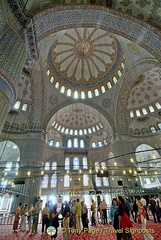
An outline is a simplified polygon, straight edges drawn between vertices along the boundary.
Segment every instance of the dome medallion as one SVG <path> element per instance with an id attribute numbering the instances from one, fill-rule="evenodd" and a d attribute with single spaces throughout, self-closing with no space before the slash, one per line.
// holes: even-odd
<path id="1" fill-rule="evenodd" d="M 57 39 L 53 44 L 49 52 L 47 60 L 47 74 L 54 85 L 60 92 L 72 97 L 79 98 L 91 98 L 105 92 L 109 89 L 115 84 L 121 76 L 124 68 L 124 59 L 123 52 L 120 45 L 119 41 L 113 35 L 106 31 L 101 29 L 93 28 L 77 28 L 65 31 L 59 35 Z"/>

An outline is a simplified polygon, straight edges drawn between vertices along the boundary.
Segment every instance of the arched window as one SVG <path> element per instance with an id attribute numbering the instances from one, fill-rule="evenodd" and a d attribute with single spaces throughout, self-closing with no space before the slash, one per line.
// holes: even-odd
<path id="1" fill-rule="evenodd" d="M 45 164 L 44 170 L 49 170 L 50 168 L 50 164 L 51 163 L 47 162 Z"/>
<path id="2" fill-rule="evenodd" d="M 65 170 L 70 170 L 70 159 L 71 158 L 67 157 L 65 159 Z"/>
<path id="3" fill-rule="evenodd" d="M 27 104 L 23 104 L 22 109 L 22 111 L 26 111 L 28 106 Z"/>
<path id="4" fill-rule="evenodd" d="M 81 91 L 81 99 L 85 99 L 85 92 L 83 91 Z"/>
<path id="5" fill-rule="evenodd" d="M 96 186 L 99 187 L 101 186 L 101 178 L 99 176 L 98 178 L 96 174 L 95 177 Z"/>
<path id="6" fill-rule="evenodd" d="M 21 101 L 17 101 L 14 105 L 15 110 L 16 109 L 19 109 L 21 103 L 19 102 Z"/>
<path id="7" fill-rule="evenodd" d="M 88 169 L 88 167 L 87 158 L 85 157 L 84 156 L 82 160 L 83 162 L 83 169 Z"/>
<path id="8" fill-rule="evenodd" d="M 60 92 L 63 93 L 65 92 L 65 86 L 62 86 Z"/>
<path id="9" fill-rule="evenodd" d="M 92 147 L 95 148 L 96 148 L 96 142 L 92 142 Z"/>
<path id="10" fill-rule="evenodd" d="M 154 106 L 149 106 L 149 108 L 150 112 L 154 112 L 155 111 L 153 107 Z"/>
<path id="11" fill-rule="evenodd" d="M 85 147 L 84 140 L 82 138 L 80 141 L 80 148 L 84 148 Z"/>
<path id="12" fill-rule="evenodd" d="M 68 89 L 67 92 L 67 96 L 71 96 L 71 89 Z"/>
<path id="13" fill-rule="evenodd" d="M 73 97 L 76 99 L 79 97 L 78 91 L 76 90 L 75 89 Z"/>
<path id="14" fill-rule="evenodd" d="M 79 170 L 79 158 L 78 157 L 74 157 L 73 162 L 73 170 Z"/>
<path id="15" fill-rule="evenodd" d="M 150 129 L 152 133 L 156 132 L 156 128 L 153 126 L 151 126 Z"/>
<path id="16" fill-rule="evenodd" d="M 136 110 L 136 116 L 139 116 L 137 117 L 141 116 L 140 110 Z"/>
<path id="17" fill-rule="evenodd" d="M 65 127 L 62 127 L 61 130 L 62 133 L 64 133 L 65 129 Z"/>
<path id="18" fill-rule="evenodd" d="M 87 129 L 82 130 L 84 131 L 84 134 L 87 134 Z"/>
<path id="19" fill-rule="evenodd" d="M 73 135 L 73 129 L 70 129 L 70 130 L 69 134 L 72 135 Z"/>
<path id="20" fill-rule="evenodd" d="M 98 141 L 98 146 L 101 147 L 102 147 L 102 142 L 100 141 Z"/>
<path id="21" fill-rule="evenodd" d="M 109 182 L 108 177 L 103 177 L 103 185 L 105 186 L 109 186 Z"/>
<path id="22" fill-rule="evenodd" d="M 49 146 L 53 146 L 54 145 L 54 141 L 52 140 L 49 141 Z"/>
<path id="23" fill-rule="evenodd" d="M 88 175 L 84 174 L 86 175 L 83 175 L 83 186 L 88 186 L 89 184 L 89 179 Z"/>
<path id="24" fill-rule="evenodd" d="M 98 89 L 95 89 L 94 92 L 95 92 L 95 96 L 99 96 L 99 92 Z"/>
<path id="25" fill-rule="evenodd" d="M 57 184 L 57 178 L 56 174 L 52 174 L 51 179 L 51 188 L 56 188 Z"/>
<path id="26" fill-rule="evenodd" d="M 155 103 L 155 105 L 157 109 L 161 109 L 161 107 L 160 103 Z"/>
<path id="27" fill-rule="evenodd" d="M 67 143 L 67 147 L 70 148 L 72 148 L 72 140 L 70 139 L 68 139 Z"/>
<path id="28" fill-rule="evenodd" d="M 74 130 L 74 135 L 78 135 L 78 130 L 76 130 L 78 129 Z"/>
<path id="29" fill-rule="evenodd" d="M 134 131 L 134 135 L 139 135 L 140 134 L 140 130 L 139 129 L 135 129 Z"/>
<path id="30" fill-rule="evenodd" d="M 88 98 L 92 98 L 92 92 L 90 91 L 88 91 Z"/>
<path id="31" fill-rule="evenodd" d="M 92 132 L 91 128 L 88 128 L 88 133 L 91 134 Z"/>
<path id="32" fill-rule="evenodd" d="M 74 148 L 78 148 L 78 139 L 76 138 L 74 138 L 74 143 L 73 141 Z"/>
<path id="33" fill-rule="evenodd" d="M 79 131 L 79 135 L 83 135 L 83 130 L 80 129 Z"/>
<path id="34" fill-rule="evenodd" d="M 11 171 L 12 166 L 12 162 L 7 162 L 6 165 L 5 171 Z"/>
<path id="35" fill-rule="evenodd" d="M 133 118 L 134 116 L 134 112 L 132 111 L 130 111 L 130 118 Z"/>
<path id="36" fill-rule="evenodd" d="M 101 86 L 101 92 L 103 93 L 107 92 L 106 91 L 104 86 Z"/>
<path id="37" fill-rule="evenodd" d="M 56 141 L 55 146 L 56 147 L 60 147 L 60 141 Z"/>
<path id="38" fill-rule="evenodd" d="M 158 123 L 158 128 L 161 129 L 161 123 Z"/>
<path id="39" fill-rule="evenodd" d="M 69 175 L 65 175 L 64 178 L 64 187 L 70 187 L 70 179 Z"/>
<path id="40" fill-rule="evenodd" d="M 68 134 L 69 133 L 69 129 L 68 128 L 65 130 L 65 134 Z"/>
<path id="41" fill-rule="evenodd" d="M 143 115 L 144 115 L 148 114 L 147 110 L 144 108 L 142 109 Z"/>
<path id="42" fill-rule="evenodd" d="M 52 165 L 52 170 L 55 170 L 56 172 L 57 168 L 57 162 L 53 162 Z"/>
<path id="43" fill-rule="evenodd" d="M 48 175 L 44 175 L 42 181 L 42 188 L 47 188 L 48 186 L 48 182 L 49 178 Z"/>

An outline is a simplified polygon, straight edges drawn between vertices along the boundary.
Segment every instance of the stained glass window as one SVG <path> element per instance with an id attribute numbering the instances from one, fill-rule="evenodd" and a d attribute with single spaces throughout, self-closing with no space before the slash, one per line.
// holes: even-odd
<path id="1" fill-rule="evenodd" d="M 96 174 L 95 179 L 96 185 L 97 187 L 101 186 L 101 178 L 99 176 L 98 178 Z"/>
<path id="2" fill-rule="evenodd" d="M 80 148 L 84 148 L 85 147 L 84 140 L 82 138 L 80 141 Z"/>
<path id="3" fill-rule="evenodd" d="M 70 159 L 71 158 L 67 157 L 65 159 L 65 170 L 69 170 L 70 168 Z"/>
<path id="4" fill-rule="evenodd" d="M 83 186 L 88 186 L 89 184 L 89 180 L 88 175 L 84 174 L 86 175 L 83 175 Z"/>
<path id="5" fill-rule="evenodd" d="M 42 188 L 47 188 L 48 186 L 48 182 L 49 178 L 48 175 L 44 175 L 42 181 Z"/>
<path id="6" fill-rule="evenodd" d="M 57 170 L 57 162 L 53 162 L 52 165 L 52 170 Z"/>
<path id="7" fill-rule="evenodd" d="M 70 185 L 70 179 L 69 175 L 65 175 L 64 178 L 64 187 L 69 187 Z"/>
<path id="8" fill-rule="evenodd" d="M 78 139 L 76 138 L 74 138 L 74 147 L 77 148 L 78 148 Z"/>
<path id="9" fill-rule="evenodd" d="M 88 169 L 88 167 L 87 158 L 85 157 L 84 156 L 82 160 L 83 162 L 83 169 Z"/>
<path id="10" fill-rule="evenodd" d="M 105 186 L 109 186 L 109 184 L 108 177 L 103 177 L 103 185 Z"/>
<path id="11" fill-rule="evenodd" d="M 49 170 L 50 168 L 50 164 L 51 163 L 47 162 L 45 164 L 44 170 Z"/>
<path id="12" fill-rule="evenodd" d="M 51 186 L 52 188 L 56 188 L 57 184 L 57 178 L 56 174 L 53 174 L 51 177 Z"/>
<path id="13" fill-rule="evenodd" d="M 77 157 L 76 156 L 73 160 L 73 170 L 79 170 L 79 158 Z"/>
<path id="14" fill-rule="evenodd" d="M 70 148 L 72 147 L 72 143 L 71 139 L 68 139 L 67 143 L 67 147 Z"/>

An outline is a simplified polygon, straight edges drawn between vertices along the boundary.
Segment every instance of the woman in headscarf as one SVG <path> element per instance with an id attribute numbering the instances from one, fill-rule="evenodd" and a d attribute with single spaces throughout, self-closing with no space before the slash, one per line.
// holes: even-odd
<path id="1" fill-rule="evenodd" d="M 19 203 L 19 205 L 16 209 L 16 212 L 13 226 L 13 230 L 16 231 L 18 228 L 19 220 L 21 212 L 21 208 L 20 208 L 22 204 L 23 203 Z"/>

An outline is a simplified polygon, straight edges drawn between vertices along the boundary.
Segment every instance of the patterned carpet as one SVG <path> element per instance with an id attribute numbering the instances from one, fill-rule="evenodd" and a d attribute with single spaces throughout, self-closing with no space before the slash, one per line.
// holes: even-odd
<path id="1" fill-rule="evenodd" d="M 41 225 L 39 224 L 38 230 L 38 234 L 31 234 L 25 231 L 26 232 L 19 231 L 15 233 L 12 229 L 12 225 L 0 225 L 0 240 L 51 240 L 50 236 L 46 234 L 41 234 Z M 84 233 L 84 232 L 79 235 L 73 232 L 70 236 L 70 240 L 116 240 L 116 236 L 115 233 L 111 233 L 109 232 L 114 230 L 112 230 L 112 226 L 108 225 L 97 225 L 96 227 L 92 226 L 90 228 L 90 233 Z M 161 240 L 161 223 L 152 223 L 154 222 L 150 220 L 148 221 L 147 222 L 147 229 L 151 229 L 155 232 L 152 234 L 155 240 Z M 132 233 L 133 240 L 144 240 L 144 238 L 143 234 L 134 233 L 133 235 Z M 61 240 L 63 239 L 63 235 L 61 231 L 61 228 L 59 228 L 58 236 L 55 240 Z M 135 233 L 139 229 L 141 229 L 139 224 L 134 224 L 133 228 L 132 228 Z"/>

